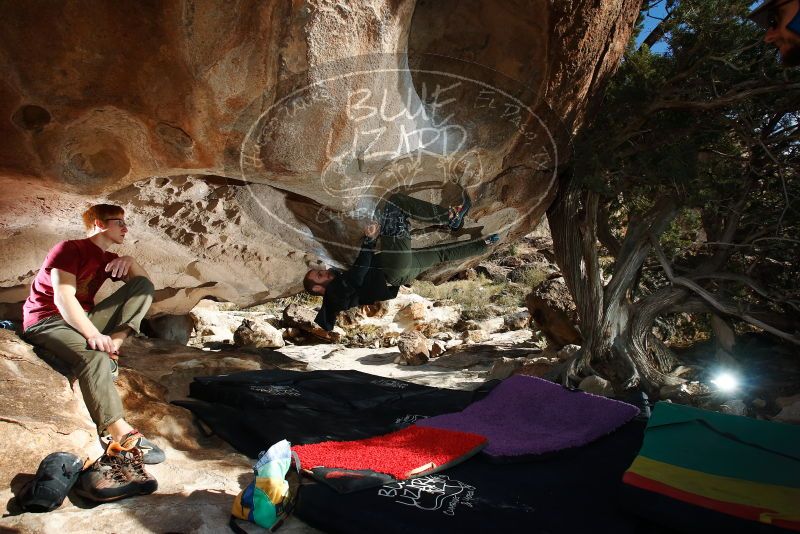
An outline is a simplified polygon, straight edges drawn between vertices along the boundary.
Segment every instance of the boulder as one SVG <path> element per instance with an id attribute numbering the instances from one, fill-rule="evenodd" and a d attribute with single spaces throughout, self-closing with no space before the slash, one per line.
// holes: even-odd
<path id="1" fill-rule="evenodd" d="M 186 314 L 199 299 L 209 296 L 247 306 L 301 291 L 302 274 L 314 260 L 345 267 L 356 256 L 360 233 L 358 211 L 372 209 L 383 192 L 436 180 L 431 199 L 443 203 L 458 198 L 457 184 L 470 188 L 476 201 L 465 231 L 489 233 L 507 227 L 510 240 L 526 234 L 536 225 L 556 194 L 555 170 L 566 163 L 571 139 L 618 64 L 631 35 L 640 4 L 636 1 L 521 2 L 497 8 L 492 2 L 388 0 L 340 2 L 269 2 L 245 0 L 232 5 L 188 1 L 137 3 L 135 9 L 121 9 L 113 3 L 39 5 L 36 1 L 0 3 L 1 69 L 8 82 L 0 93 L 0 170 L 2 244 L 0 258 L 0 302 L 17 304 L 53 242 L 82 236 L 79 214 L 90 201 L 110 201 L 124 206 L 131 229 L 129 243 L 117 250 L 137 256 L 153 275 L 157 290 L 153 313 Z M 433 268 L 426 276 L 446 280 L 468 261 Z M 423 246 L 453 238 L 446 232 L 436 232 Z M 456 130 L 459 143 L 443 143 Z"/>
<path id="2" fill-rule="evenodd" d="M 424 302 L 418 302 L 412 302 L 401 309 L 396 313 L 395 320 L 401 319 L 415 323 L 424 322 L 427 316 L 427 308 Z"/>
<path id="3" fill-rule="evenodd" d="M 150 334 L 154 337 L 167 340 L 175 341 L 185 346 L 191 337 L 194 329 L 194 321 L 190 314 L 184 314 L 182 315 L 163 315 L 147 319 L 146 324 Z"/>
<path id="4" fill-rule="evenodd" d="M 425 364 L 429 359 L 430 355 L 428 347 L 428 340 L 420 332 L 412 330 L 401 335 L 397 343 L 400 353 L 398 364 L 415 366 Z"/>
<path id="5" fill-rule="evenodd" d="M 490 337 L 488 333 L 481 329 L 474 329 L 463 332 L 462 336 L 462 340 L 466 343 L 470 344 L 479 343 L 486 341 L 490 339 Z"/>
<path id="6" fill-rule="evenodd" d="M 445 353 L 448 347 L 446 341 L 437 340 L 431 341 L 429 352 L 431 358 L 435 358 L 440 356 Z"/>
<path id="7" fill-rule="evenodd" d="M 720 412 L 728 414 L 742 416 L 746 416 L 748 413 L 748 409 L 745 403 L 740 399 L 732 399 L 724 402 L 720 407 Z"/>
<path id="8" fill-rule="evenodd" d="M 781 410 L 772 420 L 791 424 L 800 424 L 800 401 L 793 402 L 795 403 L 783 406 Z"/>
<path id="9" fill-rule="evenodd" d="M 597 375 L 592 375 L 583 379 L 578 386 L 579 389 L 585 392 L 603 396 L 610 397 L 614 395 L 614 391 L 613 387 L 609 381 Z"/>
<path id="10" fill-rule="evenodd" d="M 486 335 L 500 332 L 506 329 L 505 324 L 505 319 L 502 315 L 495 317 L 491 317 L 487 319 L 476 320 L 472 319 L 464 321 L 457 326 L 466 331 L 480 330 L 488 334 Z"/>
<path id="11" fill-rule="evenodd" d="M 506 315 L 503 319 L 505 328 L 509 330 L 520 330 L 528 327 L 531 320 L 531 316 L 527 309 Z"/>
<path id="12" fill-rule="evenodd" d="M 279 348 L 285 345 L 281 332 L 265 320 L 261 320 L 254 318 L 250 319 L 244 319 L 239 327 L 234 333 L 234 343 L 238 346 L 244 347 L 265 348 Z"/>
<path id="13" fill-rule="evenodd" d="M 797 395 L 779 397 L 775 399 L 777 406 L 783 408 L 800 402 L 800 394 L 795 394 Z"/>
<path id="14" fill-rule="evenodd" d="M 502 357 L 495 361 L 486 378 L 488 380 L 498 379 L 502 380 L 509 377 L 516 372 L 521 369 L 524 363 L 523 359 L 517 358 L 510 358 Z"/>
<path id="15" fill-rule="evenodd" d="M 556 358 L 544 356 L 539 356 L 527 359 L 518 373 L 529 376 L 543 377 L 548 375 L 558 364 L 558 360 Z"/>
<path id="16" fill-rule="evenodd" d="M 206 300 L 202 300 L 191 311 L 190 316 L 194 324 L 195 336 L 190 339 L 189 345 L 201 347 L 208 343 L 233 343 L 233 333 L 241 323 L 242 317 L 233 312 L 222 309 L 219 303 Z"/>
<path id="17" fill-rule="evenodd" d="M 556 357 L 561 361 L 565 361 L 570 359 L 574 357 L 581 348 L 579 345 L 570 344 L 563 347 L 556 353 Z"/>
<path id="18" fill-rule="evenodd" d="M 563 278 L 560 277 L 543 282 L 535 288 L 526 296 L 525 301 L 533 321 L 553 346 L 557 349 L 570 344 L 580 345 L 583 341 L 576 327 L 578 320 L 576 308 L 567 288 Z"/>
<path id="19" fill-rule="evenodd" d="M 660 400 L 670 400 L 681 403 L 690 404 L 694 400 L 710 393 L 710 388 L 704 384 L 696 381 L 662 386 L 659 392 Z"/>
<path id="20" fill-rule="evenodd" d="M 498 283 L 508 282 L 508 276 L 511 270 L 510 268 L 504 267 L 491 262 L 480 262 L 475 268 L 476 274 L 484 276 L 493 282 Z"/>
<path id="21" fill-rule="evenodd" d="M 82 401 L 79 386 L 66 376 L 57 371 L 35 353 L 32 346 L 24 342 L 14 332 L 0 329 L 0 381 L 4 384 L 0 393 L 0 428 L 3 438 L 0 442 L 0 456 L 4 459 L 0 466 L 0 488 L 8 488 L 16 473 L 34 473 L 39 461 L 49 453 L 61 450 L 70 451 L 82 457 L 93 454 L 96 432 Z M 48 356 L 48 361 L 56 361 Z"/>
<path id="22" fill-rule="evenodd" d="M 325 330 L 314 322 L 314 320 L 318 312 L 314 310 L 294 303 L 289 305 L 284 309 L 283 316 L 283 324 L 290 328 L 296 328 L 308 333 L 320 339 L 331 342 L 337 342 L 341 337 L 343 332 L 335 327 L 333 331 L 329 332 Z"/>

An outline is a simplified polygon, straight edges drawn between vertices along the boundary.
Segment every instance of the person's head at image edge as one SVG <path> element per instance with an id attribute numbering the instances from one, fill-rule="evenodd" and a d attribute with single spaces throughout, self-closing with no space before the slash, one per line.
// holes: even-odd
<path id="1" fill-rule="evenodd" d="M 780 55 L 782 63 L 786 66 L 793 67 L 800 66 L 800 0 L 767 0 L 750 13 L 749 18 L 766 30 L 764 41 L 776 47 Z"/>

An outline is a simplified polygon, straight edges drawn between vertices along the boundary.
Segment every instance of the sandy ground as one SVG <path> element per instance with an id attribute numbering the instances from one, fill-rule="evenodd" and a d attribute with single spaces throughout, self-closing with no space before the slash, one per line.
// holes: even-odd
<path id="1" fill-rule="evenodd" d="M 431 386 L 454 389 L 473 389 L 483 382 L 497 359 L 503 357 L 513 357 L 532 356 L 539 350 L 531 342 L 531 330 L 519 330 L 491 335 L 487 342 L 478 344 L 458 346 L 448 351 L 443 355 L 419 366 L 407 366 L 395 364 L 394 360 L 399 354 L 398 348 L 346 348 L 340 345 L 288 346 L 276 351 L 308 365 L 307 370 L 334 370 L 351 369 L 384 377 L 404 380 Z"/>

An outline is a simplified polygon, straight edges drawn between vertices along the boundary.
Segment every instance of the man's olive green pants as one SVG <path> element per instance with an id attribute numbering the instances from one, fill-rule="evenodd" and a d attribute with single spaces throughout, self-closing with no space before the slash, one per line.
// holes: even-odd
<path id="1" fill-rule="evenodd" d="M 78 379 L 85 404 L 99 432 L 103 431 L 111 424 L 124 417 L 122 403 L 115 385 L 109 362 L 109 355 L 105 352 L 89 349 L 86 338 L 65 322 L 59 314 L 42 320 L 27 329 L 23 335 L 31 344 L 43 348 L 68 366 L 72 374 Z M 118 290 L 95 306 L 87 315 L 101 333 L 108 335 L 128 327 L 136 333 L 140 333 L 140 324 L 153 300 L 154 287 L 151 281 L 144 277 L 134 277 Z"/>
<path id="2" fill-rule="evenodd" d="M 388 284 L 395 286 L 407 284 L 416 279 L 423 272 L 440 263 L 465 259 L 486 252 L 487 246 L 483 240 L 446 243 L 425 248 L 413 249 L 409 232 L 401 232 L 398 236 L 381 235 L 380 240 L 381 251 L 380 256 L 380 267 L 384 271 Z M 395 193 L 387 201 L 401 210 L 407 217 L 423 222 L 446 225 L 449 221 L 449 212 L 448 208 L 434 204 L 402 194 Z"/>

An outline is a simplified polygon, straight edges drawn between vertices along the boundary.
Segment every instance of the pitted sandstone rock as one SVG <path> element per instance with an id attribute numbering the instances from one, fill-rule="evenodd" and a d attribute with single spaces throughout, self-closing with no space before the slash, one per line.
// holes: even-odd
<path id="1" fill-rule="evenodd" d="M 450 202 L 465 186 L 476 200 L 462 239 L 501 230 L 515 238 L 533 229 L 555 195 L 555 169 L 568 158 L 569 137 L 582 125 L 587 107 L 617 66 L 638 13 L 639 1 L 589 2 L 415 0 L 265 2 L 254 0 L 229 3 L 176 1 L 132 4 L 8 2 L 0 5 L 0 139 L 0 301 L 7 316 L 14 314 L 47 250 L 59 240 L 82 237 L 78 214 L 90 203 L 106 200 L 124 205 L 132 229 L 121 253 L 135 253 L 151 273 L 158 291 L 152 314 L 185 314 L 204 296 L 247 306 L 298 292 L 306 265 L 316 260 L 343 267 L 353 258 L 360 231 L 359 211 L 373 208 L 372 195 L 407 185 L 436 201 Z M 444 266 L 425 275 L 433 279 L 450 276 L 468 264 Z M 453 237 L 448 232 L 430 231 L 419 239 L 426 246 Z"/>

